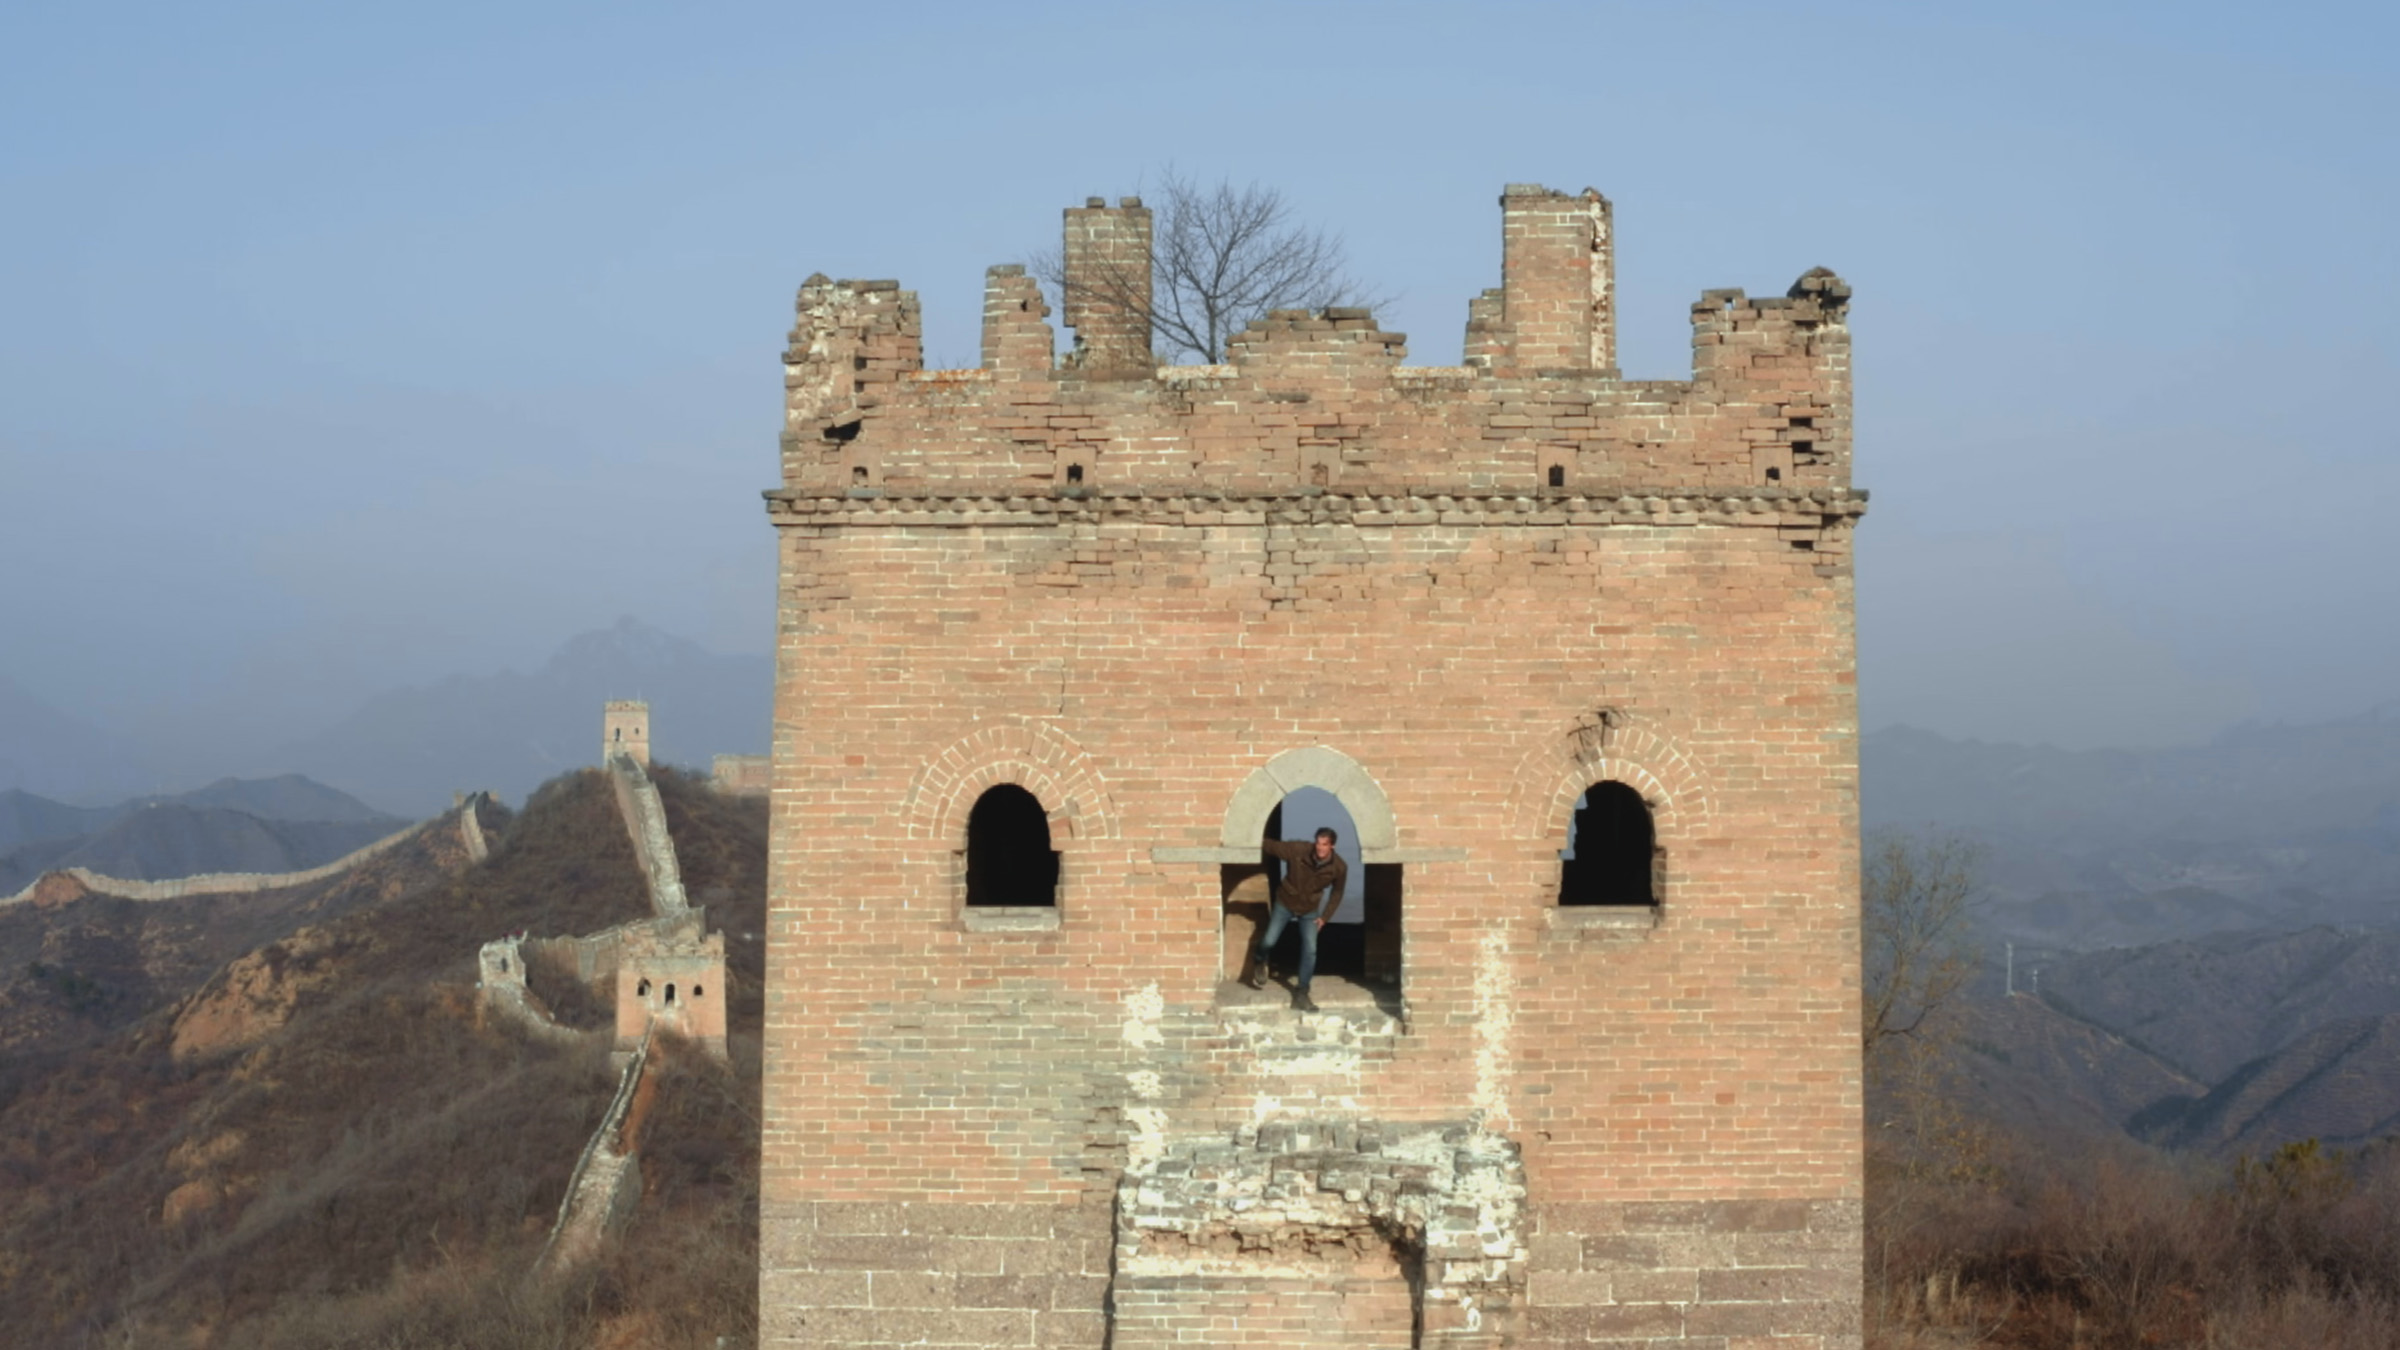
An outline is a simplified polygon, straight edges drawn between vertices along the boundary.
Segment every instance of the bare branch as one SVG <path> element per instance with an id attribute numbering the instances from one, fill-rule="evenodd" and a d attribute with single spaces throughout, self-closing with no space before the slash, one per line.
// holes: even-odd
<path id="1" fill-rule="evenodd" d="M 1892 835 L 1869 851 L 1863 871 L 1861 928 L 1863 946 L 1862 1047 L 1870 1057 L 1889 1037 L 1914 1038 L 1972 976 L 1973 964 L 1966 947 L 1969 915 L 1977 900 L 1982 851 L 1972 842 L 1956 837 L 1920 839 Z"/>
<path id="2" fill-rule="evenodd" d="M 1205 363 L 1223 361 L 1229 339 L 1273 309 L 1381 304 L 1348 276 L 1340 237 L 1290 222 L 1288 207 L 1278 191 L 1253 184 L 1239 189 L 1225 182 L 1206 189 L 1169 169 L 1153 194 L 1155 212 L 1150 285 L 1105 270 L 1074 282 L 1082 295 L 1138 313 L 1146 312 L 1155 347 Z M 1062 252 L 1047 248 L 1034 256 L 1028 269 L 1064 299 L 1068 282 Z"/>

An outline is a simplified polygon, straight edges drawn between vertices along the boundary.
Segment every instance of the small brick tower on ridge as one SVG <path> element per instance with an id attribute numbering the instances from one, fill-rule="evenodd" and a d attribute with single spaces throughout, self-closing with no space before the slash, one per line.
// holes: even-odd
<path id="1" fill-rule="evenodd" d="M 604 703 L 603 749 L 601 760 L 603 766 L 616 755 L 625 754 L 646 768 L 650 762 L 648 705 L 645 701 L 615 700 Z"/>
<path id="2" fill-rule="evenodd" d="M 1065 300 L 1078 340 L 1060 362 L 1038 285 L 1015 266 L 989 272 L 981 369 L 924 371 L 916 297 L 892 282 L 808 280 L 789 347 L 781 487 L 766 494 L 780 554 L 761 1244 L 762 1342 L 780 1346 L 1750 1346 L 1821 1350 L 1860 1344 L 1861 1106 L 1854 663 L 1848 286 L 1819 268 L 1773 299 L 1712 290 L 1694 306 L 1691 379 L 1628 382 L 1616 371 L 1612 210 L 1604 197 L 1511 185 L 1502 197 L 1503 284 L 1470 302 L 1464 364 L 1418 369 L 1364 310 L 1278 311 L 1233 339 L 1226 365 L 1158 368 L 1125 287 L 1097 283 L 1146 255 L 1150 216 L 1135 200 L 1068 210 Z M 1365 893 L 1326 930 L 1313 1014 L 1240 983 L 1287 809 L 1340 817 Z"/>

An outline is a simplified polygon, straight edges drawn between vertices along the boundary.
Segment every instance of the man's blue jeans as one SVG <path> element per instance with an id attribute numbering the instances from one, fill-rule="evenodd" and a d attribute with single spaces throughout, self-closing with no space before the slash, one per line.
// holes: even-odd
<path id="1" fill-rule="evenodd" d="M 1267 967 L 1268 955 L 1282 936 L 1288 924 L 1299 924 L 1302 951 L 1301 961 L 1297 975 L 1296 989 L 1303 993 L 1309 989 L 1317 961 L 1319 926 L 1314 916 L 1297 916 L 1280 903 L 1270 901 L 1270 919 L 1251 955 L 1262 973 Z"/>

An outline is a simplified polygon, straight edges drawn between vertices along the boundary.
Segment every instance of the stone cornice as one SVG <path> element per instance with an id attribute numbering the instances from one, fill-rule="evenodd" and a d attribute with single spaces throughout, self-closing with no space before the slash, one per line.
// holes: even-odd
<path id="1" fill-rule="evenodd" d="M 958 489 L 923 490 L 859 489 L 837 492 L 776 489 L 763 494 L 775 524 L 797 526 L 1037 526 L 1069 521 L 1124 519 L 1187 525 L 1297 524 L 1410 525 L 1699 525 L 1819 528 L 1863 516 L 1869 493 L 1848 487 L 1743 489 L 1641 488 L 1591 492 L 1406 489 L 1349 493 L 1321 489 L 1257 490 L 1161 487 L 1004 494 Z"/>

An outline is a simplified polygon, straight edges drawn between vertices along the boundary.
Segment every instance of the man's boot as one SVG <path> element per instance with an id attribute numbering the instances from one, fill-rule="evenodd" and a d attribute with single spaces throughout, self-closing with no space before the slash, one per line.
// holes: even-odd
<path id="1" fill-rule="evenodd" d="M 1304 1013 L 1313 1013 L 1319 1011 L 1318 1007 L 1311 998 L 1306 986 L 1295 988 L 1292 999 L 1292 1007 L 1297 1011 Z"/>
<path id="2" fill-rule="evenodd" d="M 1266 961 L 1254 953 L 1251 958 L 1240 982 L 1252 990 L 1263 990 L 1266 985 Z"/>

